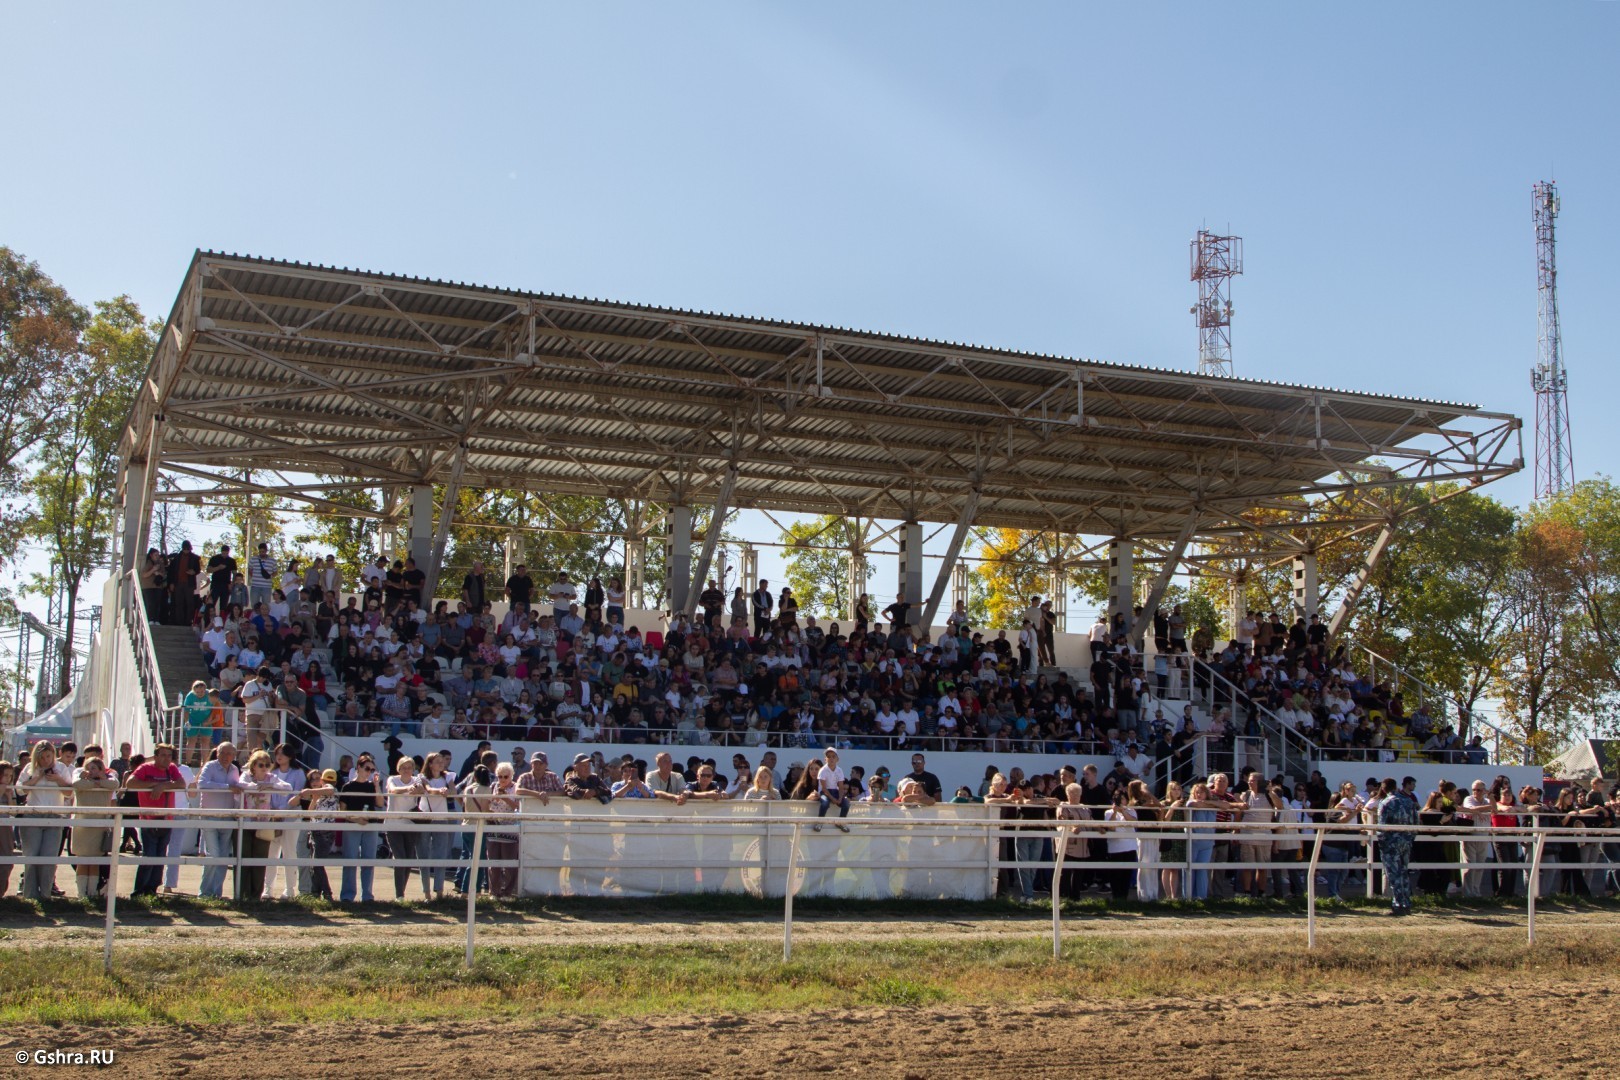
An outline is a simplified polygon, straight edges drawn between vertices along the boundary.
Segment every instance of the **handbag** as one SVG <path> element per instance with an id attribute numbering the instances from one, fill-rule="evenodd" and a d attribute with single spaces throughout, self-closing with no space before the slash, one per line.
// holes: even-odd
<path id="1" fill-rule="evenodd" d="M 258 840 L 269 842 L 274 841 L 277 835 L 277 830 L 265 828 L 255 830 L 255 836 Z"/>

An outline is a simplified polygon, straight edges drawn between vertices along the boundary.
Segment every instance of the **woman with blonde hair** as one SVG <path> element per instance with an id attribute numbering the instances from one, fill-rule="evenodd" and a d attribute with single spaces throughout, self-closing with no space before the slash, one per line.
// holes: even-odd
<path id="1" fill-rule="evenodd" d="M 747 788 L 740 797 L 743 801 L 760 801 L 777 800 L 779 797 L 773 783 L 773 774 L 770 768 L 761 766 L 755 770 L 751 787 Z"/>
<path id="2" fill-rule="evenodd" d="M 27 763 L 23 765 L 17 779 L 17 793 L 26 796 L 30 807 L 65 807 L 71 798 L 72 774 L 68 766 L 59 760 L 54 745 L 42 740 L 33 744 Z M 54 858 L 60 853 L 63 829 L 62 818 L 42 817 L 30 818 L 43 824 L 19 826 L 22 856 Z M 55 864 L 32 864 L 25 866 L 21 897 L 45 902 L 51 898 L 56 874 Z"/>
<path id="3" fill-rule="evenodd" d="M 1127 804 L 1135 809 L 1138 822 L 1163 820 L 1163 805 L 1142 780 L 1131 780 L 1127 787 Z M 1137 832 L 1137 862 L 1151 865 L 1160 861 L 1161 838 L 1159 832 L 1151 829 Z M 1136 871 L 1138 898 L 1143 901 L 1155 901 L 1159 899 L 1160 867 L 1145 865 Z"/>
<path id="4" fill-rule="evenodd" d="M 1166 864 L 1186 863 L 1188 855 L 1188 841 L 1185 833 L 1178 830 L 1166 830 L 1160 838 L 1159 851 L 1160 860 Z M 1182 786 L 1172 779 L 1166 786 L 1161 819 L 1168 822 L 1179 822 L 1185 820 L 1185 796 Z M 1179 865 L 1166 865 L 1160 868 L 1160 895 L 1168 900 L 1181 898 L 1182 870 Z"/>
<path id="5" fill-rule="evenodd" d="M 277 835 L 274 818 L 247 819 L 242 833 L 243 859 L 238 886 L 238 900 L 255 901 L 263 897 L 270 848 Z M 291 795 L 292 786 L 272 773 L 273 760 L 269 753 L 261 749 L 252 753 L 239 782 L 243 790 L 242 805 L 243 810 L 269 811 L 272 807 L 272 795 Z M 259 860 L 261 865 L 246 865 L 246 860 Z"/>

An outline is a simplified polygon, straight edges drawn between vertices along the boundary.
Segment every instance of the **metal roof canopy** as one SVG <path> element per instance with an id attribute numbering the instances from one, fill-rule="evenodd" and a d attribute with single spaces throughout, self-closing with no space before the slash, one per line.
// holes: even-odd
<path id="1" fill-rule="evenodd" d="M 322 474 L 348 486 L 422 485 L 446 479 L 462 447 L 461 484 L 635 499 L 666 505 L 711 503 L 733 467 L 732 507 L 953 522 L 976 490 L 975 524 L 1162 541 L 1177 538 L 1192 518 L 1198 539 L 1385 522 L 1393 515 L 1366 497 L 1446 480 L 1487 483 L 1522 467 L 1521 420 L 1472 406 L 1071 359 L 842 329 L 450 283 L 198 251 L 192 260 L 120 447 L 126 467 L 155 461 L 180 487 L 157 497 L 205 497 L 243 491 L 242 470 Z M 321 507 L 319 484 L 259 487 Z"/>

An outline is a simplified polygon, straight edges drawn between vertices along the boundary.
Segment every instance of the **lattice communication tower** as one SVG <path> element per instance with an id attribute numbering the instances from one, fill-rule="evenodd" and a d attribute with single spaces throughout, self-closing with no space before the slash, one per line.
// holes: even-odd
<path id="1" fill-rule="evenodd" d="M 1198 283 L 1198 302 L 1191 310 L 1199 330 L 1199 374 L 1230 376 L 1234 373 L 1231 345 L 1231 321 L 1233 310 L 1229 293 L 1229 279 L 1243 272 L 1242 238 L 1217 235 L 1201 229 L 1191 243 L 1191 279 Z"/>
<path id="2" fill-rule="evenodd" d="M 1573 482 L 1573 451 L 1568 411 L 1567 378 L 1562 355 L 1560 322 L 1556 289 L 1555 220 L 1561 207 L 1555 184 L 1541 181 L 1533 186 L 1533 216 L 1535 228 L 1538 287 L 1538 361 L 1532 372 L 1532 385 L 1537 398 L 1535 444 L 1535 498 L 1539 500 L 1561 495 Z"/>

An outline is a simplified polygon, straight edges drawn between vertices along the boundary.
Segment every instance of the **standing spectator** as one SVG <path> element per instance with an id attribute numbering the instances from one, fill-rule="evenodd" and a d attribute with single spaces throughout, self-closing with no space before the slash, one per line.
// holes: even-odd
<path id="1" fill-rule="evenodd" d="M 1248 826 L 1239 836 L 1239 861 L 1244 864 L 1266 864 L 1272 861 L 1273 846 L 1270 827 L 1261 828 L 1276 820 L 1277 812 L 1287 808 L 1277 789 L 1268 789 L 1265 779 L 1259 772 L 1252 772 L 1247 779 L 1247 790 L 1238 798 L 1243 807 L 1240 820 Z M 1269 871 L 1264 867 L 1252 868 L 1246 867 L 1238 872 L 1238 891 L 1256 898 L 1268 895 Z"/>
<path id="2" fill-rule="evenodd" d="M 277 861 L 266 868 L 263 900 L 275 899 L 278 868 L 282 879 L 281 900 L 294 900 L 298 894 L 299 869 L 292 864 L 303 855 L 303 835 L 300 823 L 295 818 L 279 819 L 268 857 Z M 306 772 L 299 767 L 291 747 L 283 742 L 273 749 L 271 775 L 286 785 L 286 794 L 278 791 L 270 796 L 270 809 L 277 810 L 297 809 L 292 804 L 292 793 L 299 791 L 306 785 Z"/>
<path id="3" fill-rule="evenodd" d="M 394 877 L 397 901 L 406 901 L 411 876 L 421 868 L 416 865 L 419 833 L 409 829 L 410 819 L 389 818 L 387 825 L 387 836 L 391 854 L 396 863 Z M 401 756 L 397 761 L 395 774 L 389 777 L 386 784 L 387 794 L 386 810 L 392 814 L 409 814 L 419 811 L 421 802 L 427 792 L 425 782 L 418 776 L 414 758 Z"/>
<path id="4" fill-rule="evenodd" d="M 155 747 L 152 759 L 135 768 L 124 786 L 136 792 L 139 806 L 149 809 L 173 809 L 176 805 L 176 795 L 186 790 L 187 782 L 174 760 L 176 748 L 164 742 Z M 147 860 L 163 860 L 169 855 L 174 834 L 168 815 L 142 814 L 141 847 Z M 142 864 L 136 872 L 132 896 L 155 896 L 163 882 L 166 866 L 161 862 Z"/>
<path id="5" fill-rule="evenodd" d="M 418 851 L 423 860 L 422 875 L 424 901 L 443 900 L 445 896 L 445 884 L 449 869 L 452 833 L 447 829 L 436 830 L 419 834 Z M 419 806 L 422 812 L 431 816 L 435 825 L 448 825 L 449 797 L 453 789 L 453 780 L 446 772 L 448 759 L 442 754 L 430 754 L 424 761 L 421 777 L 424 790 Z"/>
<path id="6" fill-rule="evenodd" d="M 514 779 L 514 770 L 510 762 L 502 762 L 496 768 L 494 785 L 488 799 L 488 810 L 492 815 L 485 828 L 495 830 L 486 833 L 487 849 L 491 862 L 515 862 L 519 857 L 519 836 L 512 831 L 517 819 L 509 816 L 518 813 L 521 807 L 521 797 Z M 490 893 L 497 898 L 512 898 L 517 894 L 519 872 L 517 867 L 490 865 L 489 870 Z"/>
<path id="7" fill-rule="evenodd" d="M 1137 831 L 1130 825 L 1138 819 L 1137 810 L 1128 803 L 1128 790 L 1121 788 L 1114 793 L 1112 806 L 1104 813 L 1104 821 L 1116 823 L 1106 831 L 1107 859 L 1110 863 L 1130 862 L 1137 856 Z M 1136 872 L 1131 868 L 1118 867 L 1107 870 L 1112 899 L 1118 901 L 1128 899 Z"/>
<path id="8" fill-rule="evenodd" d="M 352 860 L 366 860 L 366 866 L 345 865 L 341 871 L 340 902 L 351 903 L 358 897 L 364 903 L 373 903 L 374 866 L 369 863 L 376 858 L 379 844 L 374 815 L 381 806 L 383 795 L 374 760 L 364 753 L 357 761 L 354 778 L 340 786 L 338 799 L 344 822 L 351 826 L 341 832 L 341 854 L 346 863 Z"/>
<path id="9" fill-rule="evenodd" d="M 32 744 L 29 760 L 20 771 L 17 782 L 17 792 L 27 796 L 29 807 L 63 807 L 67 805 L 73 782 L 71 770 L 66 763 L 58 760 L 55 746 L 43 740 Z M 28 819 L 41 822 L 20 827 L 22 857 L 56 857 L 62 849 L 63 826 L 60 818 L 41 816 Z M 51 898 L 55 882 L 55 865 L 31 864 L 25 867 L 21 897 L 45 902 Z"/>
<path id="10" fill-rule="evenodd" d="M 180 549 L 168 560 L 167 587 L 169 591 L 168 622 L 172 625 L 188 626 L 192 624 L 196 611 L 196 599 L 197 580 L 201 569 L 200 559 L 192 549 L 191 541 L 182 541 Z"/>
<path id="11" fill-rule="evenodd" d="M 1499 898 L 1511 898 L 1518 894 L 1522 879 L 1520 844 L 1515 839 L 1495 839 L 1493 845 L 1498 868 L 1495 874 L 1494 895 Z M 1493 806 L 1490 823 L 1492 829 L 1502 831 L 1518 829 L 1521 809 L 1516 800 L 1511 783 L 1506 776 L 1498 776 L 1489 791 Z"/>
<path id="12" fill-rule="evenodd" d="M 232 583 L 238 570 L 237 563 L 230 553 L 230 546 L 222 544 L 219 552 L 212 556 L 206 568 L 209 576 L 210 599 L 215 611 L 224 611 L 228 605 Z"/>
<path id="13" fill-rule="evenodd" d="M 514 569 L 513 574 L 506 580 L 504 590 L 512 612 L 528 612 L 532 599 L 534 582 L 528 573 L 526 565 L 518 564 Z M 474 608 L 475 613 L 483 609 Z"/>
<path id="14" fill-rule="evenodd" d="M 267 542 L 260 542 L 257 547 L 257 552 L 248 559 L 248 569 L 247 578 L 250 606 L 255 609 L 261 604 L 269 605 L 277 580 L 276 562 L 270 554 Z"/>
<path id="15" fill-rule="evenodd" d="M 87 757 L 73 784 L 75 803 L 78 807 L 104 810 L 112 806 L 119 784 L 118 777 L 108 772 L 101 756 Z M 75 858 L 98 859 L 106 856 L 111 850 L 112 828 L 107 825 L 89 824 L 90 818 L 76 818 L 70 836 L 70 846 Z M 75 866 L 77 893 L 80 899 L 95 899 L 98 895 L 102 867 L 94 864 L 86 865 Z M 149 870 L 144 864 L 137 872 L 137 890 L 140 883 L 140 876 Z"/>
<path id="16" fill-rule="evenodd" d="M 214 810 L 233 810 L 240 807 L 241 781 L 240 768 L 235 764 L 236 746 L 227 740 L 217 747 L 214 758 L 206 763 L 198 777 L 199 808 Z M 201 845 L 205 857 L 211 861 L 203 869 L 198 896 L 221 898 L 227 866 L 225 862 L 234 856 L 234 842 L 237 830 L 234 820 L 225 819 L 217 822 L 205 820 L 201 823 Z"/>
<path id="17" fill-rule="evenodd" d="M 310 769 L 305 775 L 303 788 L 292 797 L 290 807 L 309 814 L 301 833 L 303 840 L 298 852 L 299 858 L 311 856 L 320 863 L 330 860 L 336 847 L 329 825 L 337 809 L 337 774 L 335 770 Z M 300 893 L 331 901 L 333 896 L 326 865 L 315 865 L 301 868 L 298 876 Z"/>
<path id="18" fill-rule="evenodd" d="M 1055 632 L 1057 617 L 1053 609 L 1053 602 L 1049 599 L 1042 602 L 1040 608 L 1040 622 L 1035 626 L 1039 647 L 1039 663 L 1048 666 L 1055 666 Z"/>
<path id="19" fill-rule="evenodd" d="M 139 572 L 139 577 L 145 614 L 149 623 L 160 624 L 164 621 L 167 572 L 167 561 L 156 546 L 148 550 Z"/>
<path id="20" fill-rule="evenodd" d="M 261 862 L 268 859 L 270 850 L 279 830 L 274 827 L 275 818 L 245 818 L 242 825 L 243 861 L 238 882 L 237 901 L 260 899 L 264 893 L 266 866 Z M 243 811 L 266 811 L 271 809 L 272 795 L 283 792 L 290 794 L 292 787 L 272 774 L 273 761 L 269 753 L 257 749 L 249 756 L 247 772 L 241 778 Z M 261 865 L 247 865 L 247 860 L 259 861 Z"/>
<path id="21" fill-rule="evenodd" d="M 1411 911 L 1411 876 L 1409 867 L 1414 838 L 1413 832 L 1397 829 L 1381 833 L 1379 849 L 1391 898 L 1391 915 L 1407 916 Z M 1378 824 L 1388 826 L 1409 826 L 1418 824 L 1419 809 L 1415 799 L 1392 779 L 1386 779 L 1381 782 Z"/>
<path id="22" fill-rule="evenodd" d="M 1135 873 L 1137 896 L 1143 901 L 1151 902 L 1160 899 L 1161 868 L 1154 864 L 1160 863 L 1161 832 L 1152 829 L 1139 831 L 1136 843 L 1136 854 L 1139 868 Z M 1164 819 L 1164 807 L 1142 780 L 1132 780 L 1127 785 L 1128 805 L 1134 810 L 1139 821 L 1158 821 Z"/>
<path id="23" fill-rule="evenodd" d="M 12 825 L 0 825 L 0 896 L 4 896 L 9 890 L 14 866 L 13 855 L 17 847 L 15 829 Z M 17 804 L 16 779 L 16 767 L 12 762 L 0 760 L 0 807 L 8 811 Z"/>
<path id="24" fill-rule="evenodd" d="M 771 617 L 774 601 L 769 588 L 768 580 L 760 579 L 757 588 L 752 595 L 751 604 L 755 637 L 762 637 L 769 633 L 771 626 Z"/>
<path id="25" fill-rule="evenodd" d="M 560 619 L 569 612 L 570 607 L 578 600 L 578 590 L 569 577 L 567 571 L 558 571 L 555 581 L 548 587 L 548 592 L 553 608 L 553 616 Z"/>
<path id="26" fill-rule="evenodd" d="M 1463 895 L 1475 899 L 1485 895 L 1492 876 L 1489 866 L 1492 845 L 1487 830 L 1490 826 L 1494 803 L 1483 780 L 1476 780 L 1470 785 L 1470 794 L 1463 799 L 1462 812 L 1457 819 L 1457 824 L 1470 824 L 1475 831 L 1462 842 L 1462 860 L 1465 864 L 1463 875 Z"/>
<path id="27" fill-rule="evenodd" d="M 182 701 L 185 712 L 184 741 L 185 755 L 195 767 L 200 767 L 213 736 L 212 715 L 215 708 L 205 681 L 196 680 Z"/>

